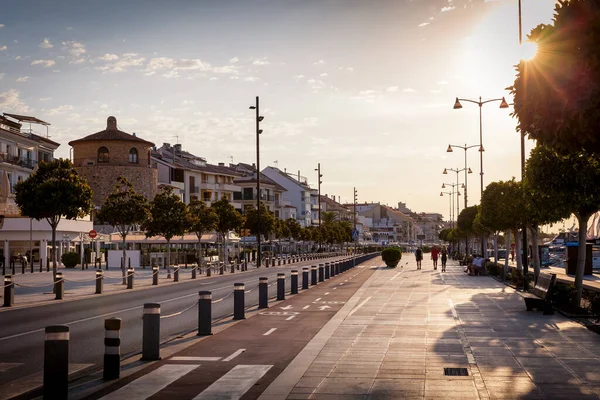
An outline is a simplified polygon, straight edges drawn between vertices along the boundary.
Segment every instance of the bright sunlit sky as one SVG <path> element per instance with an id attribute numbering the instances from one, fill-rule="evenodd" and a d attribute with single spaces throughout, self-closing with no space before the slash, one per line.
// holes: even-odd
<path id="1" fill-rule="evenodd" d="M 259 94 L 264 132 L 261 136 L 261 166 L 274 165 L 316 180 L 314 169 L 320 161 L 323 177 L 322 191 L 350 202 L 356 185 L 360 201 L 378 201 L 394 206 L 400 200 L 417 212 L 441 212 L 448 218 L 449 198 L 439 196 L 442 182 L 455 182 L 456 174 L 442 175 L 443 168 L 463 168 L 464 150 L 446 153 L 447 144 L 479 144 L 478 106 L 463 101 L 463 110 L 453 110 L 454 97 L 490 99 L 509 95 L 505 88 L 514 82 L 514 65 L 519 61 L 517 1 L 450 0 L 129 0 L 123 1 L 53 0 L 3 0 L 0 18 L 0 111 L 32 115 L 49 122 L 51 139 L 62 143 L 55 156 L 69 157 L 68 141 L 105 129 L 107 116 L 115 115 L 120 129 L 156 143 L 181 143 L 183 148 L 212 162 L 255 162 L 254 115 L 248 108 Z M 493 103 L 483 107 L 484 182 L 520 176 L 520 139 L 509 111 Z M 550 23 L 555 0 L 523 0 L 524 34 L 540 23 Z M 479 153 L 474 149 L 467 151 L 473 174 L 469 176 L 469 205 L 479 202 Z"/>

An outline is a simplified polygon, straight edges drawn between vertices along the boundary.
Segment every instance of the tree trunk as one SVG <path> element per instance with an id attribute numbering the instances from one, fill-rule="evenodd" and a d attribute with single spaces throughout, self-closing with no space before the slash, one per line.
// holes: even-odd
<path id="1" fill-rule="evenodd" d="M 503 271 L 503 280 L 505 280 L 507 271 L 508 271 L 508 265 L 510 254 L 511 233 L 509 229 L 506 233 L 506 243 L 508 243 L 504 246 L 506 247 L 505 260 Z"/>
<path id="2" fill-rule="evenodd" d="M 122 274 L 122 285 L 126 285 L 126 258 L 126 234 L 121 237 L 123 238 L 122 242 L 123 247 L 122 262 L 121 266 Z"/>
<path id="3" fill-rule="evenodd" d="M 498 232 L 495 232 L 494 235 L 494 260 L 497 265 L 498 263 Z"/>
<path id="4" fill-rule="evenodd" d="M 586 245 L 588 221 L 590 215 L 584 215 L 576 214 L 578 221 L 579 228 L 578 239 L 578 257 L 576 273 L 575 280 L 576 294 L 575 301 L 575 306 L 580 307 L 582 294 L 583 276 L 584 276 L 586 257 Z"/>
<path id="5" fill-rule="evenodd" d="M 538 240 L 539 228 L 536 224 L 530 227 L 532 250 L 532 258 L 534 266 L 535 281 L 537 282 L 538 277 L 540 273 L 540 264 L 539 249 Z"/>
<path id="6" fill-rule="evenodd" d="M 202 235 L 201 233 L 198 237 L 198 266 L 201 272 L 202 262 L 202 246 L 201 239 Z"/>
<path id="7" fill-rule="evenodd" d="M 515 239 L 515 257 L 517 260 L 517 270 L 522 271 L 523 271 L 523 266 L 521 252 L 521 238 L 520 231 L 516 229 L 513 232 Z"/>
<path id="8" fill-rule="evenodd" d="M 167 257 L 166 261 L 167 267 L 167 279 L 171 279 L 171 275 L 170 252 L 170 239 L 167 239 Z"/>

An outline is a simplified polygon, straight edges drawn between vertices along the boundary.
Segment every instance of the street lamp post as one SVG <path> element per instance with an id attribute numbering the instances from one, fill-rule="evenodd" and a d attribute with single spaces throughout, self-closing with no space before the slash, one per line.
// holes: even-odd
<path id="1" fill-rule="evenodd" d="M 451 228 L 454 228 L 454 224 L 453 207 L 453 203 L 454 193 L 453 191 L 449 191 L 447 192 L 443 191 L 439 193 L 442 198 L 444 194 L 448 194 L 449 196 L 449 200 L 450 214 L 449 212 L 450 224 Z"/>
<path id="2" fill-rule="evenodd" d="M 479 116 L 480 150 L 480 195 L 482 198 L 483 190 L 483 155 L 482 132 L 482 109 L 483 105 L 489 103 L 493 102 L 500 101 L 500 105 L 499 108 L 503 109 L 510 108 L 504 97 L 483 101 L 481 95 L 478 100 L 464 99 L 456 98 L 455 103 L 453 107 L 455 109 L 462 109 L 462 104 L 459 102 L 464 101 L 476 104 L 479 106 Z M 481 244 L 482 256 L 486 257 L 483 240 L 481 240 Z"/>
<path id="3" fill-rule="evenodd" d="M 260 185 L 260 156 L 259 135 L 263 132 L 260 128 L 260 122 L 265 118 L 262 116 L 260 116 L 259 107 L 259 96 L 256 96 L 255 102 L 255 106 L 250 106 L 248 109 L 255 110 L 256 116 L 255 120 L 256 126 L 256 159 L 257 195 L 257 267 L 261 266 L 261 236 L 260 225 L 261 207 L 260 200 L 261 202 Z"/>
<path id="4" fill-rule="evenodd" d="M 354 228 L 353 233 L 356 232 L 357 222 L 356 206 L 357 204 L 357 191 L 355 187 L 354 188 L 354 195 L 353 199 L 354 211 Z M 354 239 L 354 250 L 353 255 L 356 256 L 357 252 L 357 248 L 358 238 Z M 356 264 L 356 260 L 354 257 L 353 265 L 355 266 Z"/>
<path id="5" fill-rule="evenodd" d="M 321 186 L 322 182 L 321 179 L 323 176 L 321 173 L 320 167 L 320 163 L 318 163 L 318 167 L 314 170 L 317 171 L 318 175 L 318 223 L 319 233 L 321 233 Z M 319 251 L 321 247 L 321 239 L 319 242 Z"/>
<path id="6" fill-rule="evenodd" d="M 461 169 L 455 168 L 457 169 L 449 168 L 445 168 L 443 172 L 443 174 L 448 174 L 448 170 L 456 173 L 457 175 L 456 179 L 456 183 L 455 185 L 451 184 L 448 185 L 457 186 L 457 190 L 458 192 L 459 178 L 459 173 L 465 171 L 465 173 L 471 173 L 473 172 L 469 169 L 471 168 L 465 169 L 466 168 Z M 457 209 L 457 218 L 459 213 L 459 208 L 458 197 L 457 199 L 456 207 Z M 464 190 L 466 187 L 464 183 L 463 182 L 462 187 Z M 443 184 L 442 188 L 446 187 Z M 459 194 L 457 196 L 461 194 L 459 192 Z"/>
<path id="7" fill-rule="evenodd" d="M 465 144 L 464 146 L 456 145 L 449 144 L 448 149 L 447 147 L 447 152 L 453 152 L 453 147 L 459 148 L 463 149 L 465 153 L 464 156 L 464 171 L 465 175 L 464 180 L 464 208 L 468 208 L 468 190 L 467 192 L 468 187 L 467 180 L 468 174 L 472 173 L 471 169 L 467 167 L 467 150 L 471 148 L 479 147 L 480 152 L 484 151 L 482 146 L 476 145 L 468 146 Z"/>

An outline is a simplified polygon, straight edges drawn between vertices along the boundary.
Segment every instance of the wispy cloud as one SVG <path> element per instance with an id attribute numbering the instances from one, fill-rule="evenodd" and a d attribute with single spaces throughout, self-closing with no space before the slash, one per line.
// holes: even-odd
<path id="1" fill-rule="evenodd" d="M 229 63 L 231 64 L 235 64 L 235 63 L 239 62 L 239 58 L 237 57 L 233 57 L 229 59 Z"/>
<path id="2" fill-rule="evenodd" d="M 419 23 L 418 27 L 424 27 L 430 24 L 429 22 L 424 22 L 420 24 Z"/>
<path id="3" fill-rule="evenodd" d="M 252 65 L 261 66 L 268 65 L 271 63 L 265 58 L 260 58 L 262 59 L 257 59 L 253 61 Z"/>
<path id="4" fill-rule="evenodd" d="M 29 76 L 22 76 L 24 77 L 20 77 L 16 79 L 16 82 L 27 82 L 27 81 L 29 78 Z"/>
<path id="5" fill-rule="evenodd" d="M 454 10 L 457 7 L 451 6 L 448 6 L 441 8 L 440 12 L 446 12 Z"/>
<path id="6" fill-rule="evenodd" d="M 72 105 L 61 105 L 61 106 L 51 109 L 47 110 L 46 113 L 48 115 L 54 115 L 74 110 Z"/>
<path id="7" fill-rule="evenodd" d="M 386 89 L 387 92 L 394 92 L 398 91 L 399 87 L 397 86 L 391 86 Z"/>
<path id="8" fill-rule="evenodd" d="M 9 89 L 9 90 L 0 94 L 0 106 L 4 111 L 23 112 L 29 112 L 30 110 L 28 106 L 20 99 L 20 92 L 14 89 Z"/>
<path id="9" fill-rule="evenodd" d="M 144 65 L 146 58 L 138 55 L 137 53 L 123 53 L 120 57 L 116 55 L 112 54 L 106 54 L 100 58 L 105 58 L 101 61 L 110 61 L 104 65 L 95 67 L 96 70 L 100 70 L 104 73 L 108 72 L 113 73 L 123 72 L 132 67 L 140 67 Z M 116 59 L 113 57 L 114 55 Z"/>
<path id="10" fill-rule="evenodd" d="M 210 72 L 220 74 L 238 75 L 238 67 L 233 65 L 219 66 L 216 67 L 207 62 L 200 59 L 176 59 L 164 57 L 150 59 L 144 70 L 144 75 L 151 76 L 157 73 L 167 71 L 180 71 L 184 70 L 206 72 Z"/>
<path id="11" fill-rule="evenodd" d="M 53 66 L 57 63 L 53 60 L 45 60 L 39 59 L 41 60 L 35 60 L 31 62 L 31 64 L 32 66 L 37 65 L 41 65 L 46 68 L 48 68 Z"/>
<path id="12" fill-rule="evenodd" d="M 5 25 L 4 24 L 0 24 L 0 29 L 5 27 Z"/>
<path id="13" fill-rule="evenodd" d="M 243 80 L 247 82 L 255 82 L 259 80 L 259 78 L 254 76 L 247 76 L 249 77 L 245 77 Z"/>
<path id="14" fill-rule="evenodd" d="M 322 73 L 318 76 L 323 77 L 327 77 L 328 75 L 328 73 Z"/>
<path id="15" fill-rule="evenodd" d="M 432 93 L 435 94 L 441 93 L 443 91 L 440 89 L 434 89 L 429 91 Z"/>
<path id="16" fill-rule="evenodd" d="M 319 60 L 313 63 L 313 65 L 324 65 L 325 63 L 325 61 L 321 59 L 322 60 Z"/>
<path id="17" fill-rule="evenodd" d="M 304 79 L 305 77 L 305 75 L 299 74 L 301 75 L 296 75 L 292 78 L 299 79 Z"/>
<path id="18" fill-rule="evenodd" d="M 2 80 L 4 76 L 4 73 L 0 73 L 0 80 Z"/>
<path id="19" fill-rule="evenodd" d="M 86 57 L 87 51 L 84 44 L 80 42 L 74 41 L 67 41 L 62 43 L 64 47 L 61 49 L 68 52 L 71 58 L 71 63 L 78 64 L 82 63 L 86 61 Z"/>
<path id="20" fill-rule="evenodd" d="M 416 92 L 416 90 L 411 88 L 407 88 L 403 89 L 403 92 L 406 93 L 412 93 Z"/>
<path id="21" fill-rule="evenodd" d="M 44 38 L 42 42 L 39 45 L 40 49 L 41 48 L 47 49 L 55 47 L 54 46 L 51 42 L 49 38 Z"/>
<path id="22" fill-rule="evenodd" d="M 446 80 L 442 80 L 438 82 L 438 85 L 447 85 L 450 83 Z"/>
<path id="23" fill-rule="evenodd" d="M 0 47 L 0 51 L 4 51 L 8 49 L 6 45 L 4 45 Z"/>
<path id="24" fill-rule="evenodd" d="M 107 61 L 115 61 L 119 59 L 119 56 L 115 54 L 107 53 L 106 52 L 103 56 L 99 57 L 98 56 L 98 60 Z"/>
<path id="25" fill-rule="evenodd" d="M 50 97 L 44 97 L 39 99 L 41 101 L 49 101 L 53 99 Z"/>

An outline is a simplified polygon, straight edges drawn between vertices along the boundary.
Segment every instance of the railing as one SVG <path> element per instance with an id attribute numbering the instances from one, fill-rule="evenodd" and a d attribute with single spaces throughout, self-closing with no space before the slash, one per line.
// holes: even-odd
<path id="1" fill-rule="evenodd" d="M 4 162 L 19 166 L 24 168 L 33 169 L 37 162 L 37 161 L 29 158 L 14 156 L 7 153 L 0 153 L 0 162 Z"/>

